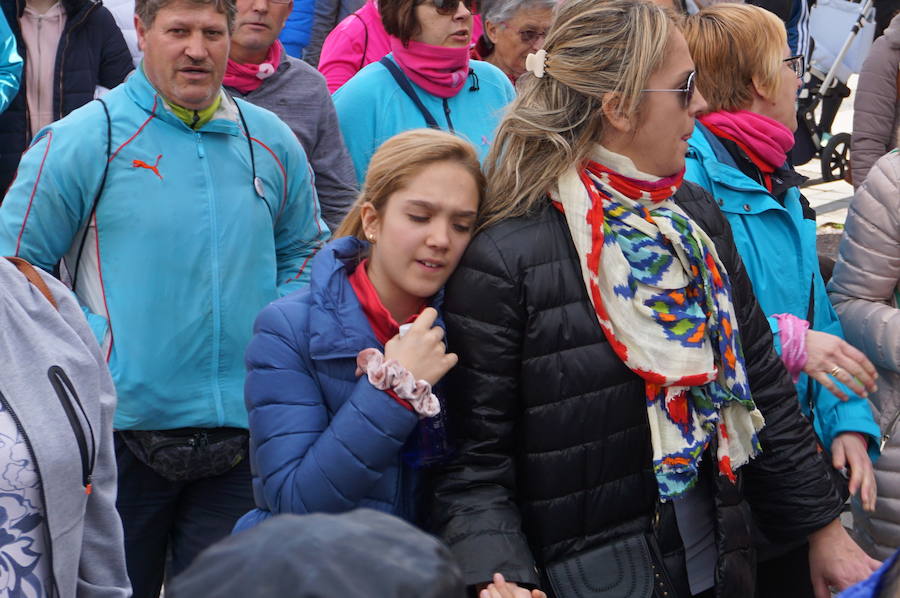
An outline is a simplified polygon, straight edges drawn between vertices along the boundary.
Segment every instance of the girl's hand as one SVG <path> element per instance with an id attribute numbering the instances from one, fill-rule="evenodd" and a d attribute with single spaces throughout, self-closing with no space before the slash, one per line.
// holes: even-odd
<path id="1" fill-rule="evenodd" d="M 396 335 L 385 344 L 385 359 L 393 359 L 410 372 L 416 380 L 423 379 L 433 385 L 443 377 L 458 361 L 457 354 L 447 352 L 443 342 L 444 330 L 439 326 L 434 326 L 438 311 L 428 306 L 419 316 L 403 336 Z"/>
<path id="2" fill-rule="evenodd" d="M 493 582 L 479 592 L 479 598 L 547 598 L 545 593 L 539 590 L 529 590 L 519 587 L 516 583 L 510 582 L 506 582 L 501 573 L 495 573 L 493 577 Z"/>
<path id="3" fill-rule="evenodd" d="M 827 388 L 840 399 L 845 401 L 849 398 L 831 379 L 832 375 L 862 397 L 867 397 L 869 391 L 877 390 L 875 383 L 877 373 L 874 366 L 863 353 L 839 337 L 819 331 L 809 330 L 806 337 L 807 361 L 802 370 Z"/>

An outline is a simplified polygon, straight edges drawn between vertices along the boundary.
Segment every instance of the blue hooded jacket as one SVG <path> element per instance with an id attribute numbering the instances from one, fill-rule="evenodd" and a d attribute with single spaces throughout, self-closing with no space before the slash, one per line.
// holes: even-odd
<path id="1" fill-rule="evenodd" d="M 257 508 L 240 519 L 234 531 L 244 530 L 277 513 L 346 512 L 358 507 L 370 507 L 415 522 L 416 472 L 401 459 L 401 450 L 416 427 L 418 416 L 356 374 L 356 355 L 363 349 L 373 347 L 383 351 L 383 345 L 377 341 L 347 277 L 367 253 L 367 242 L 345 236 L 329 243 L 313 258 L 310 286 L 266 306 L 256 320 L 253 337 L 246 351 L 245 401 L 249 416 L 254 495 Z M 440 293 L 432 301 L 431 306 L 439 307 Z"/>
<path id="2" fill-rule="evenodd" d="M 295 0 L 293 8 L 287 19 L 279 37 L 286 52 L 296 58 L 302 58 L 304 47 L 309 43 L 313 25 L 316 1 L 312 0 Z"/>
<path id="3" fill-rule="evenodd" d="M 810 328 L 844 338 L 840 323 L 827 294 L 819 268 L 816 250 L 816 221 L 804 217 L 799 188 L 791 186 L 785 194 L 783 205 L 761 185 L 741 172 L 726 149 L 699 121 L 690 139 L 685 178 L 706 188 L 713 196 L 731 225 L 735 242 L 752 283 L 758 300 L 770 323 L 777 352 L 781 353 L 778 323 L 773 314 L 788 313 L 807 320 L 812 289 L 814 310 Z M 869 437 L 869 455 L 875 460 L 879 454 L 880 432 L 867 401 L 836 381 L 850 398 L 845 403 L 819 383 L 802 372 L 796 385 L 804 415 L 810 416 L 809 394 L 815 410 L 814 427 L 825 449 L 829 451 L 834 438 L 845 432 L 858 432 Z"/>

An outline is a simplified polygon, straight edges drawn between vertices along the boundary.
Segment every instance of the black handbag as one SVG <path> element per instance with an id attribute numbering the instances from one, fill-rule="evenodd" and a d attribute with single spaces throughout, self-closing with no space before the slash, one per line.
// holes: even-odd
<path id="1" fill-rule="evenodd" d="M 120 431 L 120 436 L 130 451 L 142 462 L 161 476 L 171 481 L 189 481 L 221 475 L 238 465 L 248 454 L 248 431 L 244 429 L 222 427 L 224 428 L 185 428 L 157 431 Z"/>
<path id="2" fill-rule="evenodd" d="M 639 534 L 612 542 L 550 565 L 545 569 L 555 598 L 678 598 L 678 594 L 668 576 L 652 534 Z"/>

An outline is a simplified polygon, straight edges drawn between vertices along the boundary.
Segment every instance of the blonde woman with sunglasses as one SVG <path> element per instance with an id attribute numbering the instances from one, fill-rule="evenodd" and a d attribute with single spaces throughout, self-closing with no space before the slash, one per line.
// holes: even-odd
<path id="1" fill-rule="evenodd" d="M 447 284 L 444 309 L 449 345 L 460 361 L 448 377 L 448 412 L 459 455 L 437 475 L 432 515 L 436 528 L 458 559 L 467 582 L 477 588 L 497 570 L 520 589 L 538 587 L 558 598 L 632 596 L 753 598 L 756 560 L 750 529 L 754 521 L 770 532 L 791 537 L 817 536 L 830 550 L 815 563 L 825 579 L 861 555 L 840 527 L 841 498 L 817 452 L 812 427 L 802 418 L 791 381 L 772 346 L 771 333 L 740 260 L 726 220 L 704 189 L 683 180 L 688 140 L 707 102 L 693 87 L 695 66 L 681 30 L 663 8 L 636 0 L 568 0 L 560 6 L 543 50 L 527 58 L 528 71 L 517 83 L 518 95 L 501 122 L 486 168 L 485 221 Z"/>

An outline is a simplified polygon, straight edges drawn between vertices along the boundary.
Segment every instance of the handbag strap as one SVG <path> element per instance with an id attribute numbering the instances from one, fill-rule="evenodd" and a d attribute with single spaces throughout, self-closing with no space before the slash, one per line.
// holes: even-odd
<path id="1" fill-rule="evenodd" d="M 436 120 L 424 105 L 416 93 L 407 77 L 401 70 L 389 57 L 385 56 L 379 62 L 388 70 L 395 80 L 398 85 L 413 102 L 424 118 L 429 128 L 441 130 Z"/>
<path id="2" fill-rule="evenodd" d="M 41 293 L 55 309 L 59 309 L 58 305 L 52 293 L 46 283 L 30 263 L 23 259 L 18 257 L 5 257 L 11 263 L 27 278 L 30 283 L 38 289 Z"/>

